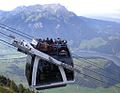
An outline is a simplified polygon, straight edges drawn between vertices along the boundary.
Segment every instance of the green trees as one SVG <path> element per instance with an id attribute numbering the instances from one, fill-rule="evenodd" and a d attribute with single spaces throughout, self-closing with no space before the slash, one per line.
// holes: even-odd
<path id="1" fill-rule="evenodd" d="M 10 80 L 10 79 L 3 76 L 0 76 L 0 86 L 7 87 L 15 93 L 38 93 L 40 92 L 31 91 L 30 89 L 26 88 L 21 84 L 20 84 L 17 86 L 13 80 Z"/>
<path id="2" fill-rule="evenodd" d="M 18 92 L 18 88 L 14 81 L 13 80 L 10 82 L 10 86 L 7 86 L 11 88 L 9 89 L 13 89 L 11 90 Z"/>
<path id="3" fill-rule="evenodd" d="M 25 90 L 22 84 L 19 84 L 18 89 L 19 87 L 19 92 L 17 93 L 24 93 L 24 89 Z"/>

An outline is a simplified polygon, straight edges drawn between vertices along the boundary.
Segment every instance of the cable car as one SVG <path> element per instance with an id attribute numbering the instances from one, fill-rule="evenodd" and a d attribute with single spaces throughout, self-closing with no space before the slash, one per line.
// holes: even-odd
<path id="1" fill-rule="evenodd" d="M 51 63 L 46 60 L 40 58 L 34 55 L 28 55 L 26 66 L 26 70 L 25 72 L 28 83 L 31 88 L 34 88 L 38 90 L 45 89 L 53 88 L 57 87 L 61 87 L 65 86 L 69 83 L 73 83 L 74 81 L 74 71 L 56 65 L 51 62 Z M 36 49 L 60 61 L 73 67 L 73 60 L 70 54 L 69 50 L 67 46 L 67 42 L 65 41 L 57 40 L 59 41 L 48 40 L 49 39 L 45 40 L 33 40 L 33 43 L 30 44 Z"/>

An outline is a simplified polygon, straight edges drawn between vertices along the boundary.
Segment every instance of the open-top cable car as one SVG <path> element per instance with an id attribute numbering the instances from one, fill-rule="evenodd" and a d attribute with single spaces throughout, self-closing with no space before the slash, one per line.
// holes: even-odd
<path id="1" fill-rule="evenodd" d="M 13 41 L 13 45 L 16 47 L 18 47 L 18 51 L 28 54 L 26 66 L 26 70 L 25 72 L 28 83 L 31 88 L 40 89 L 46 89 L 50 88 L 66 86 L 69 83 L 73 83 L 74 81 L 74 70 L 69 69 L 65 66 L 67 65 L 70 67 L 68 68 L 73 68 L 73 61 L 66 43 L 68 43 L 67 42 L 63 40 L 59 40 L 59 39 L 54 41 L 51 39 L 52 40 L 46 39 L 48 40 L 44 40 L 38 39 L 40 40 L 33 40 L 33 42 L 32 43 L 28 43 L 24 41 L 20 41 L 16 40 Z"/>

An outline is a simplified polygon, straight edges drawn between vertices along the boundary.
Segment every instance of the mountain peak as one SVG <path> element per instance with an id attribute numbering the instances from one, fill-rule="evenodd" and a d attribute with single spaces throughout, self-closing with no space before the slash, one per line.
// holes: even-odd
<path id="1" fill-rule="evenodd" d="M 48 4 L 42 5 L 36 4 L 38 5 L 24 6 L 18 7 L 12 11 L 11 10 L 12 15 L 21 14 L 22 14 L 29 18 L 30 16 L 31 18 L 31 16 L 36 18 L 37 15 L 39 17 L 37 18 L 42 18 L 42 17 L 51 19 L 52 18 L 57 19 L 55 18 L 62 19 L 60 18 L 69 19 L 71 17 L 75 16 L 75 14 L 74 13 L 69 11 L 63 6 L 59 4 Z"/>
<path id="2" fill-rule="evenodd" d="M 49 11 L 54 11 L 52 10 L 57 11 L 59 11 L 64 10 L 62 11 L 67 11 L 67 9 L 63 6 L 59 4 L 47 4 L 43 5 L 37 4 L 36 5 L 26 6 L 20 6 L 14 9 L 13 11 L 18 11 L 27 10 L 31 11 L 29 10 L 33 11 L 32 10 L 36 11 L 40 11 L 44 10 Z"/>
<path id="3" fill-rule="evenodd" d="M 47 5 L 43 5 L 42 8 L 44 11 L 48 12 L 53 15 L 59 15 L 66 16 L 70 16 L 74 14 L 75 13 L 73 13 L 69 11 L 63 6 L 59 4 L 45 4 Z"/>
<path id="4" fill-rule="evenodd" d="M 46 10 L 50 9 L 48 10 L 61 11 L 62 10 L 67 11 L 67 9 L 63 6 L 59 4 L 45 4 L 44 6 L 43 4 L 43 9 L 48 9 Z"/>

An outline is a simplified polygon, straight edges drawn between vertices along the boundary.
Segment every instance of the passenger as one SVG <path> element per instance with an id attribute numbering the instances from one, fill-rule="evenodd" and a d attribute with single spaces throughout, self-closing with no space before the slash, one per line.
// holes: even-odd
<path id="1" fill-rule="evenodd" d="M 35 47 L 39 50 L 41 50 L 41 42 L 38 42 L 37 46 Z"/>
<path id="2" fill-rule="evenodd" d="M 50 40 L 47 36 L 47 38 L 42 40 L 41 38 L 36 40 L 38 40 L 38 43 L 36 47 L 37 47 L 37 49 L 42 50 L 46 51 L 44 50 L 49 50 L 49 52 L 54 50 L 54 48 L 60 48 L 66 45 L 67 41 L 65 40 L 63 40 L 59 38 L 53 40 L 52 37 Z"/>
<path id="3" fill-rule="evenodd" d="M 59 38 L 57 38 L 57 41 L 60 42 L 62 40 Z"/>
<path id="4" fill-rule="evenodd" d="M 43 42 L 42 41 L 41 37 L 40 39 L 38 39 L 39 42 Z"/>
<path id="5" fill-rule="evenodd" d="M 42 43 L 46 42 L 45 38 L 44 40 L 43 38 Z"/>
<path id="6" fill-rule="evenodd" d="M 57 39 L 54 39 L 54 44 L 57 44 Z"/>
<path id="7" fill-rule="evenodd" d="M 63 45 L 65 44 L 63 39 L 61 42 L 62 46 Z"/>
<path id="8" fill-rule="evenodd" d="M 64 44 L 67 44 L 67 40 L 64 40 Z"/>
<path id="9" fill-rule="evenodd" d="M 50 40 L 50 44 L 52 45 L 54 43 L 52 37 Z"/>
<path id="10" fill-rule="evenodd" d="M 50 41 L 48 37 L 47 37 L 46 41 L 49 45 L 50 43 Z"/>

